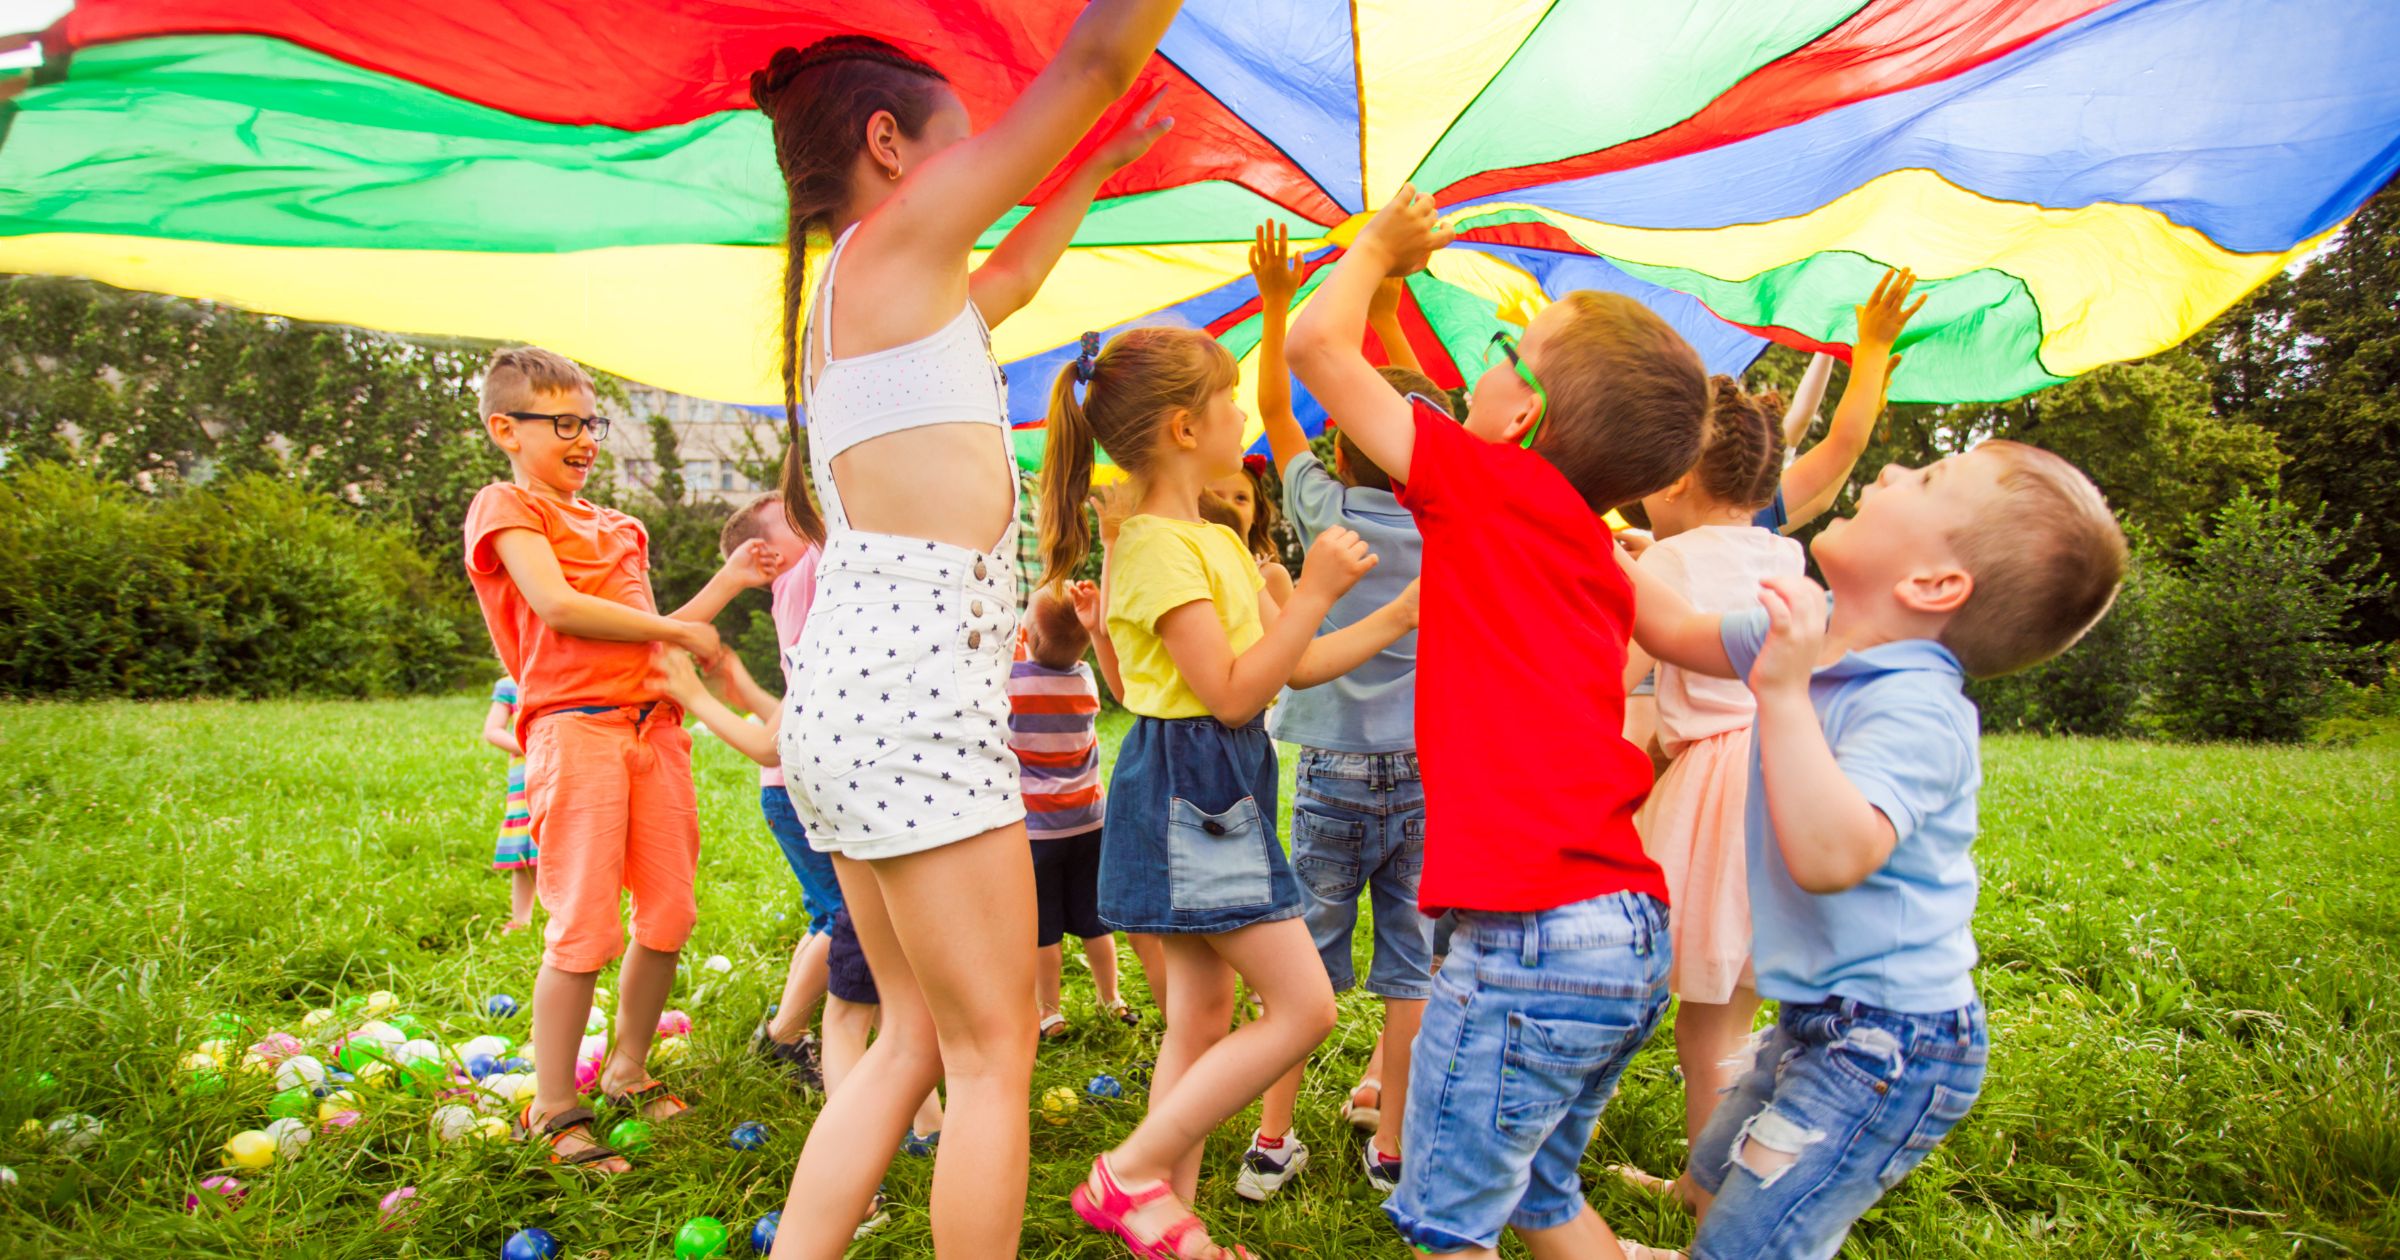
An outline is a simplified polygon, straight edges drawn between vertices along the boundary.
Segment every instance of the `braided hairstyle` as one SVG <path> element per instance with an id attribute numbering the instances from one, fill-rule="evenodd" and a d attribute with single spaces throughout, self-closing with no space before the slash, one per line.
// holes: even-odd
<path id="1" fill-rule="evenodd" d="M 1711 377 L 1712 406 L 1702 439 L 1701 452 L 1693 471 L 1696 487 L 1710 500 L 1754 512 L 1773 500 L 1783 468 L 1782 404 L 1774 394 L 1754 395 L 1745 392 L 1735 379 L 1722 374 Z"/>
<path id="2" fill-rule="evenodd" d="M 868 120 L 878 112 L 889 112 L 906 135 L 916 138 L 941 105 L 944 74 L 880 38 L 839 34 L 819 40 L 804 49 L 782 48 L 749 81 L 756 106 L 771 118 L 777 162 L 787 187 L 788 209 L 783 304 L 781 369 L 790 439 L 781 479 L 782 502 L 794 530 L 815 542 L 824 539 L 823 521 L 809 496 L 798 414 L 799 336 L 807 270 L 806 247 L 809 234 L 825 230 L 852 198 L 851 175 Z"/>

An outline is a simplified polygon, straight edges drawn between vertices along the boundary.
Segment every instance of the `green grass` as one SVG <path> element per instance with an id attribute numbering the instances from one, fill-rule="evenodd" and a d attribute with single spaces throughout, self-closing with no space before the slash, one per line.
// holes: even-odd
<path id="1" fill-rule="evenodd" d="M 259 1178 L 239 1213 L 186 1216 L 180 1202 L 230 1133 L 262 1124 L 266 1087 L 243 1078 L 214 1098 L 179 1091 L 177 1064 L 218 1010 L 236 1011 L 260 1033 L 343 996 L 388 987 L 447 1041 L 496 1028 L 478 1013 L 485 993 L 528 994 L 536 943 L 498 935 L 506 880 L 486 870 L 501 763 L 475 740 L 481 700 L 0 707 L 0 1154 L 22 1183 L 0 1194 L 0 1256 L 488 1256 L 521 1223 L 552 1229 L 573 1256 L 665 1256 L 676 1224 L 704 1212 L 745 1228 L 780 1200 L 812 1113 L 739 1051 L 776 987 L 800 918 L 795 887 L 758 819 L 751 768 L 709 740 L 698 758 L 704 838 L 701 923 L 688 956 L 729 955 L 730 976 L 695 975 L 674 1000 L 696 1016 L 695 1062 L 671 1076 L 701 1103 L 629 1177 L 603 1181 L 553 1175 L 527 1147 L 434 1148 L 425 1127 L 429 1101 L 373 1094 L 354 1138 L 322 1138 L 297 1163 Z M 1968 1122 L 1859 1227 L 1845 1255 L 1878 1257 L 2390 1255 L 2400 1252 L 2400 1029 L 2393 1012 L 2400 934 L 2400 750 L 2200 748 L 1999 738 L 1986 743 L 1980 974 L 1995 1043 L 1990 1085 Z M 1253 1112 L 1212 1139 L 1201 1207 L 1222 1234 L 1272 1255 L 1400 1255 L 1333 1112 L 1369 1047 L 1368 1006 L 1354 994 L 1303 1098 L 1303 1131 L 1320 1162 L 1271 1207 L 1235 1199 L 1230 1174 Z M 1631 1068 L 1586 1167 L 1596 1205 L 1634 1238 L 1679 1245 L 1689 1224 L 1597 1174 L 1620 1159 L 1667 1171 L 1680 1164 L 1680 1103 L 1665 1034 Z M 1026 1256 L 1108 1256 L 1063 1206 L 1075 1177 L 1136 1120 L 1137 1098 L 1035 1127 Z M 1077 1038 L 1040 1056 L 1036 1092 L 1128 1069 L 1152 1044 L 1093 1017 L 1087 976 L 1070 970 Z M 854 1255 L 925 1256 L 928 1162 L 901 1157 L 891 1171 L 895 1223 Z M 19 1125 L 69 1110 L 103 1117 L 106 1139 L 78 1158 L 27 1141 Z M 426 1211 L 408 1233 L 376 1232 L 376 1199 L 402 1183 L 418 1185 Z M 721 1138 L 750 1117 L 774 1126 L 765 1152 L 737 1154 Z"/>

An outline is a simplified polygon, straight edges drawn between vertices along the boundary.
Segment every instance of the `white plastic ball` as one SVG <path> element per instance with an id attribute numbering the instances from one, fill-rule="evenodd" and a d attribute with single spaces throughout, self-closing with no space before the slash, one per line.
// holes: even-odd
<path id="1" fill-rule="evenodd" d="M 313 1133 L 306 1121 L 298 1118 L 284 1118 L 273 1121 L 263 1130 L 274 1143 L 279 1157 L 287 1161 L 295 1159 L 313 1138 Z"/>
<path id="2" fill-rule="evenodd" d="M 506 1038 L 492 1035 L 483 1035 L 471 1039 L 454 1048 L 459 1060 L 464 1062 L 481 1055 L 497 1059 L 506 1056 L 510 1043 Z"/>
<path id="3" fill-rule="evenodd" d="M 313 1089 L 325 1082 L 326 1070 L 323 1064 L 315 1057 L 303 1054 L 286 1059 L 276 1070 L 275 1082 L 278 1089 L 301 1087 Z"/>
<path id="4" fill-rule="evenodd" d="M 445 1143 L 455 1141 L 475 1128 L 479 1118 L 470 1108 L 457 1104 L 448 1104 L 436 1109 L 431 1118 L 431 1128 L 437 1139 Z"/>
<path id="5" fill-rule="evenodd" d="M 720 974 L 728 973 L 732 968 L 732 963 L 725 955 L 709 955 L 702 964 L 704 969 L 710 972 Z"/>
<path id="6" fill-rule="evenodd" d="M 72 1113 L 52 1119 L 46 1129 L 49 1139 L 65 1152 L 71 1155 L 80 1154 L 97 1143 L 104 1129 L 102 1121 L 88 1114 Z"/>

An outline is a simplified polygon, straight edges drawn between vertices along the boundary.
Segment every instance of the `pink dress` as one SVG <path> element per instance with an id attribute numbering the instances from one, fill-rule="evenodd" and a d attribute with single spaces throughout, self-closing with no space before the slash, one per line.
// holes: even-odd
<path id="1" fill-rule="evenodd" d="M 1635 819 L 1647 852 L 1663 869 L 1670 893 L 1671 989 L 1687 1002 L 1724 1003 L 1748 980 L 1752 925 L 1747 894 L 1744 827 L 1754 701 L 1744 681 L 1708 677 L 1661 664 L 1657 680 L 1658 734 L 1663 751 L 1672 760 Z M 1736 612 L 1754 607 L 1763 578 L 1804 572 L 1805 559 L 1799 542 L 1747 524 L 1700 527 L 1654 543 L 1639 562 L 1706 612 Z"/>

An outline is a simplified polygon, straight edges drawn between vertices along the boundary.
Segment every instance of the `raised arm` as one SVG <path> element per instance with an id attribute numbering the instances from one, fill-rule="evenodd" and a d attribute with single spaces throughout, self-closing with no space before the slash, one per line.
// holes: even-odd
<path id="1" fill-rule="evenodd" d="M 987 227 L 1023 199 L 1068 155 L 1110 105 L 1128 92 L 1179 8 L 1181 0 L 1095 0 L 1083 10 L 1055 55 L 994 124 L 932 158 L 905 192 L 879 212 L 897 217 L 887 241 L 952 267 Z"/>
<path id="2" fill-rule="evenodd" d="M 1262 325 L 1258 367 L 1258 409 L 1278 475 L 1283 475 L 1291 460 L 1310 450 L 1309 442 L 1292 410 L 1289 367 L 1284 353 L 1290 306 L 1304 266 L 1290 255 L 1287 229 L 1280 221 L 1259 225 L 1249 258 L 1251 271 L 1260 291 Z"/>
<path id="3" fill-rule="evenodd" d="M 1419 583 L 1413 579 L 1400 595 L 1372 613 L 1347 627 L 1311 640 L 1287 685 L 1295 689 L 1306 689 L 1323 684 L 1354 670 L 1417 628 Z"/>
<path id="4" fill-rule="evenodd" d="M 491 535 L 492 549 L 536 615 L 555 631 L 578 637 L 621 642 L 664 642 L 711 660 L 723 649 L 713 626 L 703 622 L 672 619 L 576 591 L 567 581 L 546 538 L 531 529 L 508 528 Z"/>
<path id="5" fill-rule="evenodd" d="M 1390 364 L 1422 373 L 1422 363 L 1407 338 L 1398 316 L 1406 281 L 1402 276 L 1388 276 L 1378 285 L 1368 313 L 1369 328 L 1377 337 Z"/>
<path id="6" fill-rule="evenodd" d="M 764 723 L 754 723 L 735 713 L 708 690 L 692 666 L 691 660 L 681 652 L 669 651 L 662 654 L 663 691 L 725 743 L 762 766 L 775 767 L 781 764 L 776 738 L 781 706 L 767 705 Z"/>
<path id="7" fill-rule="evenodd" d="M 1430 254 L 1453 238 L 1439 226 L 1433 201 L 1405 185 L 1360 232 L 1292 329 L 1287 349 L 1293 370 L 1361 452 L 1396 481 L 1407 482 L 1415 435 L 1410 404 L 1392 391 L 1361 352 L 1366 316 L 1377 288 L 1388 275 L 1404 275 L 1423 267 Z"/>
<path id="8" fill-rule="evenodd" d="M 1809 681 L 1823 652 L 1827 612 L 1823 592 L 1804 577 L 1766 578 L 1759 596 L 1769 615 L 1769 631 L 1748 680 L 1758 702 L 1755 736 L 1768 808 L 1785 865 L 1801 890 L 1821 896 L 1853 887 L 1884 865 L 1897 841 L 1895 827 L 1844 774 L 1827 740 L 1809 693 Z"/>
<path id="9" fill-rule="evenodd" d="M 1280 612 L 1262 608 L 1265 634 L 1237 657 L 1213 606 L 1201 599 L 1177 606 L 1159 617 L 1156 631 L 1180 675 L 1213 716 L 1226 726 L 1242 726 L 1262 712 L 1289 680 L 1334 602 L 1377 563 L 1362 539 L 1353 531 L 1337 528 L 1324 531 L 1312 546 L 1291 600 Z"/>
<path id="10" fill-rule="evenodd" d="M 1796 450 L 1813 427 L 1829 382 L 1834 359 L 1830 353 L 1820 351 L 1813 355 L 1787 406 L 1782 422 L 1786 449 Z"/>
<path id="11" fill-rule="evenodd" d="M 1163 88 L 1153 94 L 1111 138 L 1082 162 L 1068 179 L 1004 237 L 982 265 L 969 276 L 969 293 L 988 327 L 998 325 L 1030 302 L 1071 242 L 1101 185 L 1113 174 L 1141 156 L 1172 126 L 1172 119 L 1153 119 Z"/>
<path id="12" fill-rule="evenodd" d="M 1736 676 L 1720 635 L 1721 615 L 1700 613 L 1679 591 L 1635 563 L 1619 548 L 1618 562 L 1635 587 L 1635 618 L 1632 633 L 1633 643 L 1658 661 L 1712 676 L 1728 678 Z"/>
<path id="13" fill-rule="evenodd" d="M 1903 269 L 1887 272 L 1865 304 L 1856 308 L 1858 330 L 1849 378 L 1825 438 L 1801 456 L 1783 473 L 1781 483 L 1788 519 L 1783 532 L 1791 533 L 1829 508 L 1865 450 L 1883 404 L 1890 373 L 1902 357 L 1892 353 L 1894 342 L 1927 299 L 1921 295 L 1913 305 L 1906 301 L 1916 277 Z"/>
<path id="14" fill-rule="evenodd" d="M 680 621 L 711 622 L 742 591 L 768 585 L 778 573 L 778 558 L 762 539 L 752 539 L 739 545 L 698 593 L 668 616 Z"/>
<path id="15" fill-rule="evenodd" d="M 1090 638 L 1101 678 L 1118 704 L 1124 703 L 1124 688 L 1119 661 L 1105 623 L 1105 584 L 1107 564 L 1104 552 L 1102 585 L 1080 580 L 1069 585 L 1069 595 L 1077 617 Z"/>

